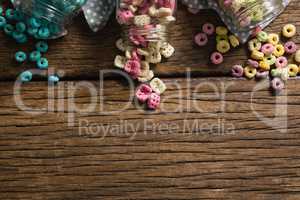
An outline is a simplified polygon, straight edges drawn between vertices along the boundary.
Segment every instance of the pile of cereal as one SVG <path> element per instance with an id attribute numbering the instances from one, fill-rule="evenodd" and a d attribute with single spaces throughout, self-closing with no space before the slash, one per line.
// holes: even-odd
<path id="1" fill-rule="evenodd" d="M 255 38 L 251 39 L 248 43 L 248 48 L 251 53 L 251 57 L 244 68 L 240 65 L 233 66 L 232 71 L 232 75 L 236 77 L 240 77 L 244 76 L 250 79 L 255 78 L 261 79 L 271 77 L 271 85 L 272 89 L 276 92 L 280 92 L 284 88 L 285 84 L 289 77 L 296 77 L 300 69 L 296 63 L 300 63 L 300 52 L 297 45 L 290 39 L 295 36 L 297 32 L 295 26 L 291 24 L 288 24 L 283 27 L 282 31 L 282 35 L 286 42 L 282 44 L 279 34 L 273 33 L 269 34 L 263 31 L 258 32 Z M 288 59 L 293 57 L 295 59 Z"/>
<path id="2" fill-rule="evenodd" d="M 41 20 L 34 18 L 27 19 L 20 11 L 10 8 L 8 4 L 0 5 L 0 28 L 5 34 L 13 39 L 19 44 L 25 44 L 30 36 L 31 36 L 37 39 L 45 38 L 49 36 L 49 30 L 42 26 Z M 21 64 L 27 62 L 25 61 L 30 61 L 36 65 L 38 69 L 48 69 L 48 60 L 41 54 L 48 52 L 48 46 L 47 42 L 43 41 L 38 41 L 35 46 L 34 50 L 28 54 L 23 51 L 16 51 L 14 58 L 16 62 Z M 24 82 L 28 82 L 32 80 L 32 76 L 33 76 L 31 71 L 24 71 L 20 76 L 20 80 Z M 55 75 L 49 75 L 48 80 L 50 82 L 55 83 L 59 81 L 59 77 Z"/>
<path id="3" fill-rule="evenodd" d="M 239 78 L 244 76 L 249 79 L 256 78 L 258 79 L 271 78 L 271 87 L 275 92 L 279 92 L 283 89 L 288 78 L 297 76 L 300 70 L 297 63 L 300 63 L 300 51 L 295 43 L 291 39 L 296 35 L 297 31 L 295 26 L 291 24 L 288 24 L 283 27 L 281 35 L 286 42 L 282 43 L 279 34 L 269 33 L 259 30 L 256 32 L 255 37 L 248 42 L 248 48 L 250 52 L 250 57 L 245 65 L 246 66 L 238 65 L 232 66 L 232 75 Z M 210 57 L 212 63 L 218 65 L 223 62 L 223 54 L 227 53 L 230 49 L 239 46 L 239 41 L 234 35 L 228 35 L 228 30 L 224 27 L 220 26 L 215 29 L 214 25 L 208 23 L 203 25 L 202 32 L 197 34 L 194 38 L 196 44 L 201 47 L 206 45 L 208 41 L 208 36 L 212 35 L 216 32 L 216 52 L 212 53 L 211 58 Z M 293 57 L 295 59 L 288 59 Z"/>
<path id="4" fill-rule="evenodd" d="M 142 103 L 146 103 L 149 109 L 156 109 L 160 103 L 160 96 L 166 89 L 165 84 L 159 78 L 154 78 L 154 74 L 150 67 L 151 64 L 156 64 L 162 62 L 162 58 L 169 58 L 174 54 L 175 50 L 167 41 L 167 25 L 176 20 L 175 19 L 174 14 L 176 6 L 176 0 L 134 0 L 130 1 L 126 0 L 121 0 L 119 3 L 117 13 L 117 21 L 123 26 L 123 38 L 118 40 L 116 43 L 118 49 L 125 53 L 125 56 L 117 55 L 114 62 L 115 66 L 122 69 L 130 75 L 135 80 L 142 83 L 138 88 L 136 92 L 136 98 Z"/>

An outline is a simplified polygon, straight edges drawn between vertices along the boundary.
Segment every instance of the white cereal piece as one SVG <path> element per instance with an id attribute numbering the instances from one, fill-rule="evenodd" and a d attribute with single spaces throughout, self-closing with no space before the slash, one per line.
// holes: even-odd
<path id="1" fill-rule="evenodd" d="M 142 26 L 149 25 L 151 21 L 151 20 L 150 16 L 146 15 L 138 15 L 134 17 L 134 24 L 139 27 L 144 27 Z"/>
<path id="2" fill-rule="evenodd" d="M 149 70 L 148 74 L 146 76 L 142 76 L 138 77 L 138 81 L 143 83 L 146 82 L 150 81 L 154 76 L 154 72 L 151 70 Z"/>
<path id="3" fill-rule="evenodd" d="M 174 54 L 175 50 L 175 48 L 168 43 L 164 43 L 166 44 L 162 46 L 160 50 L 161 55 L 165 57 L 165 58 L 169 58 Z"/>
<path id="4" fill-rule="evenodd" d="M 158 78 L 154 78 L 150 83 L 150 88 L 151 86 L 152 90 L 158 94 L 160 94 L 164 93 L 164 92 L 167 88 L 163 81 Z"/>
<path id="5" fill-rule="evenodd" d="M 160 63 L 162 59 L 162 57 L 159 51 L 151 51 L 148 56 L 145 57 L 147 62 L 155 64 Z"/>
<path id="6" fill-rule="evenodd" d="M 125 65 L 127 60 L 126 57 L 118 55 L 117 55 L 114 60 L 114 63 L 115 67 L 123 69 Z"/>
<path id="7" fill-rule="evenodd" d="M 162 7 L 158 9 L 157 14 L 158 17 L 167 17 L 172 15 L 172 10 L 169 8 Z"/>
<path id="8" fill-rule="evenodd" d="M 116 42 L 116 46 L 119 50 L 124 52 L 125 50 L 125 45 L 123 39 L 119 38 L 121 39 L 118 39 Z"/>

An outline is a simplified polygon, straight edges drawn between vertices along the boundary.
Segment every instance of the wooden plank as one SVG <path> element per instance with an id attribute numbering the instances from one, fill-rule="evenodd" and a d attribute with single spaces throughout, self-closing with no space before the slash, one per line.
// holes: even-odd
<path id="1" fill-rule="evenodd" d="M 300 102 L 299 85 L 296 80 L 289 81 L 286 93 L 277 97 L 270 95 L 268 88 L 252 93 L 257 84 L 253 81 L 226 79 L 206 79 L 170 79 L 164 80 L 170 88 L 163 97 L 163 104 L 160 110 L 152 112 L 137 108 L 131 104 L 121 113 L 111 113 L 106 115 L 100 111 L 100 99 L 92 112 L 76 112 L 68 109 L 74 100 L 76 107 L 82 109 L 87 108 L 93 98 L 97 98 L 101 90 L 98 82 L 90 82 L 90 88 L 94 88 L 97 92 L 91 95 L 86 88 L 77 89 L 70 87 L 87 84 L 83 82 L 62 82 L 54 88 L 55 96 L 48 99 L 48 89 L 44 82 L 26 84 L 21 90 L 22 100 L 26 106 L 31 107 L 22 111 L 16 107 L 13 95 L 13 82 L 0 82 L 0 119 L 0 199 L 51 199 L 55 200 L 66 199 L 186 199 L 251 199 L 282 200 L 299 199 L 300 191 L 300 161 L 299 157 L 300 143 L 300 114 L 298 110 Z M 127 104 L 130 92 L 125 82 L 111 80 L 104 83 L 103 95 L 104 110 L 109 111 L 118 111 Z M 49 102 L 55 106 L 55 112 L 48 108 L 46 113 L 37 115 L 33 108 L 46 108 Z M 268 118 L 275 118 L 272 126 L 267 125 L 265 120 L 258 118 L 254 111 Z M 112 127 L 125 126 L 136 128 L 126 130 L 118 129 L 114 132 Z M 75 126 L 68 126 L 68 121 L 74 117 Z M 218 131 L 218 124 L 225 127 L 223 131 Z M 288 119 L 286 131 L 283 122 Z M 112 132 L 104 134 L 105 129 Z M 285 110 L 289 111 L 284 115 Z M 280 113 L 275 113 L 279 109 Z"/>
<path id="2" fill-rule="evenodd" d="M 115 41 L 120 35 L 120 29 L 117 23 L 112 19 L 106 28 L 100 32 L 96 34 L 90 32 L 82 16 L 76 19 L 75 25 L 70 28 L 70 33 L 67 37 L 55 41 L 51 41 L 51 48 L 47 56 L 49 59 L 50 65 L 56 69 L 65 71 L 65 80 L 76 79 L 98 79 L 99 69 L 105 69 L 112 68 L 113 59 L 118 52 L 114 46 Z M 217 67 L 209 65 L 209 55 L 214 48 L 214 42 L 210 42 L 206 49 L 197 47 L 193 44 L 193 35 L 201 30 L 201 24 L 208 21 L 218 24 L 222 24 L 216 14 L 211 11 L 203 11 L 199 14 L 195 16 L 187 12 L 185 6 L 179 6 L 178 12 L 177 16 L 178 20 L 176 24 L 170 28 L 170 39 L 176 50 L 176 55 L 166 62 L 158 65 L 155 69 L 156 74 L 160 76 L 183 76 L 189 67 L 195 76 L 222 76 L 227 75 L 232 64 L 241 63 L 246 59 L 246 51 L 242 48 L 232 51 L 225 56 L 225 63 Z M 19 49 L 25 50 L 29 52 L 33 49 L 33 42 L 20 47 L 15 45 L 13 41 L 1 34 L 0 37 L 0 71 L 1 75 L 0 80 L 14 80 L 17 75 L 25 69 L 35 67 L 31 64 L 27 64 L 19 66 L 13 62 L 12 57 L 15 51 Z M 282 26 L 287 22 L 299 25 L 300 21 L 300 17 L 299 13 L 300 7 L 299 2 L 294 0 L 288 8 L 267 30 L 270 31 L 279 32 Z M 299 36 L 294 40 L 299 44 Z"/>

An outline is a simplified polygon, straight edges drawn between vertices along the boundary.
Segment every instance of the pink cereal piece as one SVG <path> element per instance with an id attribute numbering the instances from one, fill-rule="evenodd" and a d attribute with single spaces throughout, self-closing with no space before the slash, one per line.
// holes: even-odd
<path id="1" fill-rule="evenodd" d="M 138 11 L 140 14 L 147 14 L 149 9 L 150 8 L 152 4 L 151 5 L 150 1 L 146 0 L 144 0 Z"/>
<path id="2" fill-rule="evenodd" d="M 129 38 L 131 42 L 138 46 L 139 45 L 144 46 L 142 47 L 146 47 L 147 46 L 147 42 L 145 38 L 145 37 L 140 34 L 138 34 L 138 32 L 135 28 L 131 28 L 129 32 Z"/>
<path id="3" fill-rule="evenodd" d="M 139 61 L 141 61 L 141 56 L 137 53 L 137 49 L 133 49 L 135 50 L 132 50 L 131 54 L 132 58 L 131 59 Z"/>
<path id="4" fill-rule="evenodd" d="M 152 88 L 149 85 L 145 84 L 141 84 L 137 90 L 135 95 L 138 100 L 143 103 L 147 101 L 149 98 L 152 92 Z"/>
<path id="5" fill-rule="evenodd" d="M 298 50 L 298 46 L 292 41 L 288 41 L 290 42 L 285 43 L 284 48 L 285 48 L 285 52 L 289 54 L 293 54 Z"/>
<path id="6" fill-rule="evenodd" d="M 284 89 L 285 85 L 284 83 L 280 78 L 276 77 L 272 80 L 271 84 L 272 88 L 277 92 L 279 92 Z"/>
<path id="7" fill-rule="evenodd" d="M 275 50 L 275 48 L 272 44 L 268 43 L 266 45 L 265 43 L 262 47 L 261 51 L 266 55 L 271 55 Z"/>
<path id="8" fill-rule="evenodd" d="M 249 58 L 247 62 L 248 64 L 249 65 L 254 68 L 258 68 L 259 67 L 259 63 L 257 61 L 250 59 Z"/>
<path id="9" fill-rule="evenodd" d="M 213 24 L 209 23 L 205 23 L 202 28 L 202 30 L 205 34 L 210 35 L 214 34 L 215 30 L 215 26 Z"/>
<path id="10" fill-rule="evenodd" d="M 195 43 L 199 46 L 205 46 L 208 42 L 208 38 L 206 34 L 204 33 L 198 33 L 194 38 Z"/>
<path id="11" fill-rule="evenodd" d="M 253 37 L 256 37 L 258 33 L 262 31 L 262 28 L 260 26 L 258 26 L 256 27 L 252 30 L 251 36 Z"/>
<path id="12" fill-rule="evenodd" d="M 159 7 L 164 7 L 169 8 L 173 11 L 175 10 L 176 6 L 176 0 L 157 0 L 157 3 Z"/>
<path id="13" fill-rule="evenodd" d="M 256 74 L 256 78 L 260 79 L 264 79 L 268 77 L 269 75 L 269 71 L 262 71 L 258 70 Z"/>
<path id="14" fill-rule="evenodd" d="M 136 79 L 140 73 L 141 71 L 141 66 L 140 62 L 136 60 L 131 59 L 127 61 L 125 65 L 124 70 L 134 79 Z"/>
<path id="15" fill-rule="evenodd" d="M 149 109 L 151 109 L 155 110 L 160 104 L 160 99 L 161 101 L 160 95 L 159 95 L 155 93 L 151 93 L 151 94 L 148 100 L 147 104 Z"/>
<path id="16" fill-rule="evenodd" d="M 232 4 L 232 0 L 224 0 L 224 6 L 226 7 L 230 7 Z"/>
<path id="17" fill-rule="evenodd" d="M 124 10 L 124 11 L 119 10 L 118 12 L 117 10 L 117 21 L 121 24 L 129 24 L 131 20 L 134 16 L 132 12 L 128 10 Z"/>
<path id="18" fill-rule="evenodd" d="M 276 68 L 283 68 L 287 66 L 288 65 L 288 61 L 287 58 L 282 56 L 282 57 L 277 58 L 276 63 L 275 64 Z"/>
<path id="19" fill-rule="evenodd" d="M 210 58 L 212 63 L 216 65 L 218 65 L 222 63 L 224 59 L 222 54 L 218 52 L 214 52 L 214 54 L 213 52 Z"/>
<path id="20" fill-rule="evenodd" d="M 232 71 L 232 76 L 235 77 L 239 78 L 243 76 L 244 72 L 244 70 L 242 66 L 240 65 L 234 65 L 232 68 L 231 73 Z"/>

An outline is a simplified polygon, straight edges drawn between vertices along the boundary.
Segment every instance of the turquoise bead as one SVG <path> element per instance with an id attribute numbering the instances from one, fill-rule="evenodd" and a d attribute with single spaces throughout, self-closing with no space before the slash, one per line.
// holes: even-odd
<path id="1" fill-rule="evenodd" d="M 46 27 L 41 27 L 38 32 L 38 37 L 42 39 L 46 39 L 50 36 L 50 32 L 48 28 Z"/>
<path id="2" fill-rule="evenodd" d="M 34 51 L 32 52 L 31 52 L 29 57 L 30 61 L 35 62 L 37 62 L 41 57 L 41 53 L 38 51 Z"/>
<path id="3" fill-rule="evenodd" d="M 8 35 L 12 35 L 13 31 L 14 33 L 14 29 L 13 25 L 9 24 L 5 24 L 4 27 L 4 32 Z"/>
<path id="4" fill-rule="evenodd" d="M 40 69 L 47 69 L 48 67 L 48 60 L 45 58 L 40 58 L 37 62 L 37 67 Z"/>
<path id="5" fill-rule="evenodd" d="M 2 28 L 6 25 L 6 21 L 5 17 L 1 16 L 0 17 L 0 28 Z"/>
<path id="6" fill-rule="evenodd" d="M 48 77 L 48 81 L 52 83 L 56 83 L 59 82 L 59 77 L 54 75 L 52 75 Z"/>
<path id="7" fill-rule="evenodd" d="M 17 51 L 19 52 L 16 52 L 15 56 L 15 60 L 20 63 L 24 62 L 25 60 L 26 62 L 27 57 L 26 53 L 21 51 Z"/>
<path id="8" fill-rule="evenodd" d="M 15 39 L 17 43 L 25 43 L 29 40 L 28 39 L 26 34 L 15 31 L 12 33 L 12 37 Z"/>
<path id="9" fill-rule="evenodd" d="M 31 19 L 30 17 L 28 24 L 29 22 L 29 25 L 33 28 L 39 28 L 41 25 L 41 21 L 39 19 L 32 17 Z"/>
<path id="10" fill-rule="evenodd" d="M 39 41 L 41 42 L 36 43 L 36 49 L 41 52 L 44 53 L 46 53 L 47 52 L 49 47 L 48 48 L 48 44 L 44 41 Z"/>
<path id="11" fill-rule="evenodd" d="M 24 15 L 19 11 L 18 10 L 14 10 L 13 15 L 13 19 L 17 21 L 20 21 L 24 19 Z"/>
<path id="12" fill-rule="evenodd" d="M 31 28 L 33 27 L 27 29 L 27 33 L 32 36 L 35 36 L 37 34 L 38 30 L 38 28 Z"/>
<path id="13" fill-rule="evenodd" d="M 20 78 L 22 82 L 30 82 L 31 81 L 33 76 L 31 72 L 29 71 L 23 71 L 25 72 L 21 73 Z"/>
<path id="14" fill-rule="evenodd" d="M 0 6 L 0 15 L 4 14 L 3 13 L 3 8 L 4 7 Z"/>
<path id="15" fill-rule="evenodd" d="M 26 31 L 26 27 L 25 23 L 21 22 L 18 22 L 16 25 L 16 30 L 21 33 L 25 32 Z"/>
<path id="16" fill-rule="evenodd" d="M 9 20 L 13 20 L 14 18 L 14 10 L 12 9 L 7 9 L 5 13 L 6 18 Z"/>
<path id="17" fill-rule="evenodd" d="M 28 37 L 24 34 L 22 35 L 24 36 L 19 39 L 15 41 L 18 43 L 23 44 L 27 42 L 28 41 Z"/>

